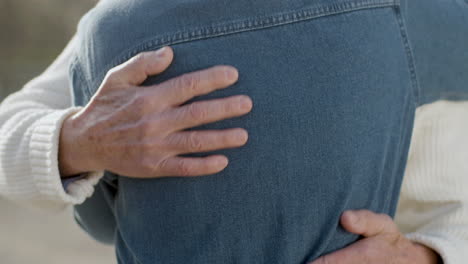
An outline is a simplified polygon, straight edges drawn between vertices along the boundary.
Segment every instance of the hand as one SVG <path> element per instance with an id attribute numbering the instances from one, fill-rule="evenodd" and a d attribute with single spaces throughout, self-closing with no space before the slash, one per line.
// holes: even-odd
<path id="1" fill-rule="evenodd" d="M 238 128 L 219 130 L 193 131 L 181 131 L 185 129 L 246 114 L 252 109 L 252 100 L 244 95 L 197 102 L 181 106 L 185 102 L 194 97 L 228 87 L 237 81 L 238 73 L 235 68 L 228 66 L 219 66 L 183 75 L 160 84 L 146 87 L 140 86 L 149 76 L 161 73 L 170 65 L 173 59 L 172 48 L 166 47 L 158 51 L 141 53 L 125 63 L 110 70 L 96 93 L 87 105 L 79 112 L 66 119 L 62 128 L 59 147 L 59 161 L 62 178 L 84 172 L 108 170 L 125 176 L 141 178 L 172 176 L 197 176 L 217 173 L 227 167 L 228 159 L 222 155 L 211 155 L 207 157 L 178 157 L 179 154 L 210 151 L 227 148 L 240 147 L 246 143 L 248 136 L 246 129 Z"/>
<path id="2" fill-rule="evenodd" d="M 346 248 L 324 256 L 309 264 L 387 264 L 437 264 L 439 257 L 435 252 L 425 246 L 409 241 L 404 235 L 400 233 L 396 225 L 390 217 L 382 214 L 378 214 L 365 210 L 360 210 L 356 211 L 348 211 L 344 213 L 341 218 L 341 225 L 348 231 L 355 234 L 361 235 L 365 237 Z"/>

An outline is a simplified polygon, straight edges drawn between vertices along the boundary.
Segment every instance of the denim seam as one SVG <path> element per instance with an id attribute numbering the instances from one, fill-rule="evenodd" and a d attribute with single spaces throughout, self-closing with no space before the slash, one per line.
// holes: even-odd
<path id="1" fill-rule="evenodd" d="M 399 0 L 357 0 L 353 2 L 315 6 L 305 9 L 284 12 L 266 16 L 229 21 L 202 27 L 195 27 L 195 28 L 155 37 L 145 40 L 140 44 L 130 48 L 117 55 L 115 59 L 104 67 L 106 69 L 112 66 L 121 64 L 140 52 L 159 48 L 164 46 L 217 37 L 238 33 L 257 30 L 315 19 L 316 18 L 365 9 L 388 7 L 394 6 L 399 4 Z M 100 72 L 94 76 L 102 77 L 103 72 Z M 92 94 L 88 86 L 88 94 Z M 91 82 L 94 87 L 97 83 Z M 95 82 L 99 80 L 101 78 L 96 78 Z"/>
<path id="2" fill-rule="evenodd" d="M 125 246 L 130 254 L 134 262 L 136 262 L 138 264 L 142 264 L 141 260 L 138 259 L 136 255 L 131 249 L 128 245 L 127 241 L 125 240 L 119 230 L 120 230 L 118 223 L 116 223 L 116 232 L 120 233 L 119 238 L 120 236 L 120 240 L 125 244 Z M 116 249 L 116 253 L 118 252 Z"/>
<path id="3" fill-rule="evenodd" d="M 411 107 L 411 102 L 405 104 L 405 110 L 402 119 L 400 123 L 400 134 L 398 144 L 398 153 L 401 153 L 400 158 L 395 158 L 393 166 L 392 174 L 394 175 L 398 174 L 398 169 L 403 167 L 401 172 L 404 176 L 405 169 L 408 162 L 410 144 L 411 142 L 412 132 L 414 128 L 414 114 L 416 106 Z M 385 206 L 388 206 L 388 212 L 390 212 L 393 219 L 395 216 L 396 204 L 397 206 L 400 195 L 402 184 L 402 179 L 398 182 L 393 182 L 392 190 L 391 194 L 397 193 L 396 197 L 397 201 L 394 205 L 390 204 L 385 204 Z M 412 121 L 409 128 L 405 132 L 406 125 L 412 118 Z M 406 159 L 403 159 L 403 150 L 406 157 Z M 408 142 L 405 137 L 405 136 L 410 138 Z M 398 167 L 398 163 L 403 165 Z M 405 150 L 403 148 L 406 146 Z"/>
<path id="4" fill-rule="evenodd" d="M 410 74 L 411 81 L 411 85 L 413 90 L 414 102 L 415 106 L 418 106 L 420 102 L 420 88 L 417 75 L 415 63 L 413 53 L 408 36 L 406 27 L 400 11 L 399 4 L 395 9 L 396 18 L 400 28 L 400 33 L 405 50 L 406 54 L 408 67 Z"/>
<path id="5" fill-rule="evenodd" d="M 78 57 L 75 57 L 70 64 L 69 72 L 71 75 L 72 71 L 79 80 L 81 84 L 82 85 L 86 83 L 87 83 L 83 75 L 83 72 L 81 67 L 79 61 Z M 92 93 L 89 88 L 89 86 L 88 85 L 85 89 L 81 88 L 84 91 L 85 95 L 87 98 L 88 99 L 92 97 Z M 70 92 L 74 93 L 73 91 Z"/>

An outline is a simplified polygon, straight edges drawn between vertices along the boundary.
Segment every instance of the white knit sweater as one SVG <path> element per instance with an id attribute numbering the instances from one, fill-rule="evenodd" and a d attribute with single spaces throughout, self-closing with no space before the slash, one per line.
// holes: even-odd
<path id="1" fill-rule="evenodd" d="M 468 102 L 454 102 L 440 101 L 417 109 L 414 133 L 398 211 L 396 221 L 400 228 L 411 239 L 431 247 L 441 254 L 446 264 L 463 264 L 468 262 L 468 192 L 464 190 L 468 187 Z M 102 175 L 102 171 L 91 173 L 85 178 L 72 183 L 68 187 L 66 192 L 63 188 L 58 168 L 58 143 L 62 121 L 78 109 L 71 107 L 72 101 L 68 78 L 68 67 L 76 40 L 72 40 L 64 51 L 57 59 L 43 74 L 28 83 L 23 89 L 7 98 L 0 106 L 0 195 L 14 201 L 34 207 L 52 210 L 60 210 L 69 205 L 81 203 L 93 193 L 94 186 Z"/>

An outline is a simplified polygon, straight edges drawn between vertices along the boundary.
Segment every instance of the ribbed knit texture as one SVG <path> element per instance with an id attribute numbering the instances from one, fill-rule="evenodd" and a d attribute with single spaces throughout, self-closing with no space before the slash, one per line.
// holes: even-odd
<path id="1" fill-rule="evenodd" d="M 82 203 L 84 199 L 92 194 L 93 190 L 93 186 L 99 179 L 100 173 L 93 173 L 89 175 L 87 181 L 80 180 L 70 185 L 68 189 L 68 195 L 63 189 L 61 181 L 57 181 L 57 176 L 61 175 L 58 169 L 58 144 L 60 128 L 64 119 L 69 113 L 73 113 L 75 109 L 72 108 L 64 111 L 55 111 L 43 117 L 33 124 L 33 130 L 31 135 L 29 150 L 29 161 L 31 165 L 31 174 L 34 178 L 35 185 L 41 196 L 54 200 L 62 200 L 70 204 L 75 204 Z"/>
<path id="2" fill-rule="evenodd" d="M 80 109 L 71 107 L 71 94 L 68 81 L 68 67 L 73 49 L 74 39 L 70 44 L 62 54 L 42 75 L 28 83 L 23 89 L 4 100 L 0 106 L 0 195 L 6 198 L 31 207 L 53 210 L 63 209 L 67 205 L 81 203 L 93 193 L 94 187 L 103 173 L 99 172 L 90 173 L 85 178 L 69 184 L 67 192 L 63 189 L 58 166 L 58 146 L 61 127 L 65 118 Z"/>
<path id="3" fill-rule="evenodd" d="M 441 254 L 446 264 L 461 264 L 468 263 L 468 102 L 454 102 L 441 101 L 418 108 L 408 163 L 402 188 L 402 192 L 396 218 L 397 223 L 402 231 L 412 240 L 431 247 Z"/>
<path id="4" fill-rule="evenodd" d="M 409 158 L 396 219 L 401 230 L 411 239 L 434 249 L 442 255 L 446 264 L 465 264 L 468 258 L 468 102 L 457 103 L 441 101 L 418 108 Z M 103 174 L 102 172 L 91 173 L 85 177 L 68 185 L 67 192 L 63 189 L 58 167 L 58 143 L 62 121 L 80 108 L 72 108 L 71 92 L 68 81 L 68 68 L 75 43 L 73 39 L 60 57 L 40 76 L 26 85 L 22 90 L 8 97 L 0 106 L 0 195 L 32 207 L 50 210 L 60 210 L 71 204 L 79 204 L 92 194 L 95 185 Z"/>

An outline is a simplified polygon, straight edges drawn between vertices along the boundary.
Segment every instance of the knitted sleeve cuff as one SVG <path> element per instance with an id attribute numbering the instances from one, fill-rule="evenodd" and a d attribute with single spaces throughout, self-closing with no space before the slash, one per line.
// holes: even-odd
<path id="1" fill-rule="evenodd" d="M 63 187 L 60 175 L 58 161 L 58 150 L 60 131 L 64 120 L 70 115 L 81 109 L 77 107 L 64 110 L 52 111 L 36 122 L 30 141 L 30 155 L 31 173 L 37 193 L 39 199 L 37 199 L 39 207 L 46 207 L 51 206 L 77 204 L 81 203 L 88 197 L 92 195 L 94 187 L 103 175 L 103 172 L 91 172 L 81 179 L 69 184 L 66 191 Z"/>
<path id="2" fill-rule="evenodd" d="M 467 247 L 467 241 L 462 241 L 458 239 L 453 239 L 453 236 L 449 239 L 442 234 L 434 233 L 421 233 L 415 232 L 413 233 L 406 234 L 406 237 L 412 241 L 419 243 L 428 247 L 432 249 L 440 255 L 442 259 L 444 264 L 457 264 L 464 263 L 467 258 L 467 253 L 463 249 Z"/>

